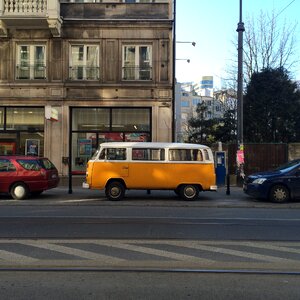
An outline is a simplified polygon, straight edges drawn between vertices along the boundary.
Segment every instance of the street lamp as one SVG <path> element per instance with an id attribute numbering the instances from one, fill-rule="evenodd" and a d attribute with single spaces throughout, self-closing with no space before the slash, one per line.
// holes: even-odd
<path id="1" fill-rule="evenodd" d="M 193 44 L 191 45 L 195 47 L 196 46 L 196 42 L 192 41 L 194 42 L 184 41 L 176 41 L 176 43 L 186 43 Z"/>
<path id="2" fill-rule="evenodd" d="M 243 33 L 245 30 L 244 24 L 242 21 L 242 0 L 239 0 L 240 5 L 239 8 L 239 21 L 237 29 L 238 35 L 238 73 L 237 79 L 238 83 L 237 96 L 237 147 L 238 145 L 237 154 L 237 163 L 238 179 L 244 178 L 244 156 L 243 133 Z"/>
<path id="3" fill-rule="evenodd" d="M 188 63 L 190 63 L 190 59 L 184 58 L 180 59 L 175 59 L 178 60 L 183 60 L 187 62 Z"/>

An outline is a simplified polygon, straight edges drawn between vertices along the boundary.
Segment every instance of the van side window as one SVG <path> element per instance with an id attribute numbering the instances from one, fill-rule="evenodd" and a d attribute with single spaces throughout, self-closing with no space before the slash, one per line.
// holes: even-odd
<path id="1" fill-rule="evenodd" d="M 161 161 L 165 160 L 165 150 L 163 149 L 154 149 L 148 148 L 150 149 L 144 148 L 133 148 L 132 151 L 132 160 L 137 160 L 156 161 Z"/>
<path id="2" fill-rule="evenodd" d="M 210 160 L 209 154 L 207 150 L 205 148 L 204 151 L 203 149 L 204 153 L 205 160 Z"/>
<path id="3" fill-rule="evenodd" d="M 124 148 L 107 148 L 106 151 L 107 151 L 106 155 L 106 159 L 109 160 L 126 160 L 126 149 Z"/>
<path id="4" fill-rule="evenodd" d="M 201 150 L 197 149 L 170 149 L 169 152 L 169 160 L 172 161 L 203 161 L 203 156 Z"/>

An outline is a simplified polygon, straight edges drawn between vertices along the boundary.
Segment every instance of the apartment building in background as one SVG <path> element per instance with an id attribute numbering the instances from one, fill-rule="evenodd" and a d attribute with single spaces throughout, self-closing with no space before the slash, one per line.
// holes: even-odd
<path id="1" fill-rule="evenodd" d="M 172 141 L 173 99 L 173 49 L 174 39 L 173 0 L 98 0 L 90 1 L 26 0 L 0 0 L 0 154 L 28 154 L 31 146 L 35 145 L 36 155 L 49 157 L 55 164 L 62 175 L 85 173 L 85 164 L 102 141 L 155 141 L 168 142 Z"/>
<path id="2" fill-rule="evenodd" d="M 176 83 L 175 103 L 176 103 L 175 115 L 176 127 L 176 140 L 179 142 L 187 142 L 188 140 L 189 127 L 188 122 L 192 117 L 197 117 L 196 109 L 198 104 L 203 104 L 206 108 L 204 115 L 205 120 L 214 119 L 219 119 L 223 117 L 226 108 L 225 103 L 222 98 L 216 96 L 213 91 L 209 92 L 214 96 L 206 96 L 205 92 L 207 88 L 199 89 L 199 85 L 191 82 L 187 83 Z"/>

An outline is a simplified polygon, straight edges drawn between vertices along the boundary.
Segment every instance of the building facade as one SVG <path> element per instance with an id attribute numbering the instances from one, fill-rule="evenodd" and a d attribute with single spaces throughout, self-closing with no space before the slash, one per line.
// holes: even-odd
<path id="1" fill-rule="evenodd" d="M 85 1 L 31 0 L 0 0 L 0 154 L 27 154 L 34 143 L 37 155 L 49 157 L 59 169 L 60 174 L 67 175 L 71 169 L 72 174 L 84 174 L 85 164 L 102 141 L 161 141 L 168 142 L 172 140 L 173 100 L 173 11 L 172 0 L 101 0 Z"/>
<path id="2" fill-rule="evenodd" d="M 200 95 L 196 85 L 192 83 L 176 83 L 176 92 L 175 96 L 176 110 L 175 116 L 176 124 L 176 140 L 179 142 L 188 142 L 189 127 L 188 122 L 192 117 L 197 117 L 196 109 L 198 104 L 204 104 L 206 108 L 204 115 L 205 120 L 214 119 L 219 119 L 223 117 L 225 110 L 225 106 L 223 102 L 218 98 L 214 95 L 213 97 Z"/>

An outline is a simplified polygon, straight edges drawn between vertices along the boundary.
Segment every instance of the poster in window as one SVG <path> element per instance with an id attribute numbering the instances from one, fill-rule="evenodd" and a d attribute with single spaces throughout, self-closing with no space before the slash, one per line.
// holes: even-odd
<path id="1" fill-rule="evenodd" d="M 92 140 L 90 139 L 78 139 L 78 155 L 81 156 L 91 156 L 92 154 Z"/>
<path id="2" fill-rule="evenodd" d="M 26 139 L 25 146 L 25 155 L 39 156 L 40 148 L 40 140 L 38 139 Z"/>

